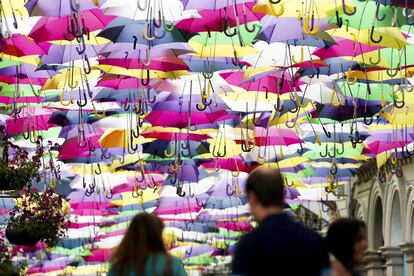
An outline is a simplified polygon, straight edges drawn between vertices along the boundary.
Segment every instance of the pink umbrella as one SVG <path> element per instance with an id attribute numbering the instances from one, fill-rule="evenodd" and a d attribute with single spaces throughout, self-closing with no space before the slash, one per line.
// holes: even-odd
<path id="1" fill-rule="evenodd" d="M 57 125 L 48 123 L 48 121 L 52 115 L 53 111 L 47 108 L 40 107 L 34 106 L 29 107 L 23 107 L 19 114 L 17 114 L 15 119 L 13 116 L 6 120 L 6 126 L 8 135 L 16 135 L 35 130 L 47 130 L 52 127 L 54 127 Z"/>
<path id="2" fill-rule="evenodd" d="M 157 139 L 170 141 L 177 140 L 183 140 L 200 141 L 205 140 L 211 138 L 209 135 L 203 134 L 199 134 L 191 133 L 187 134 L 186 132 L 180 133 L 174 133 L 158 131 L 143 131 L 140 135 L 146 138 L 155 138 Z"/>
<path id="3" fill-rule="evenodd" d="M 339 39 L 336 44 L 331 46 L 317 49 L 312 54 L 317 56 L 321 58 L 321 59 L 336 58 L 344 56 L 356 56 L 360 55 L 364 53 L 370 52 L 378 49 L 378 46 L 370 46 L 360 43 L 355 44 L 354 40 L 344 39 Z M 382 48 L 384 47 L 379 47 Z"/>
<path id="4" fill-rule="evenodd" d="M 245 71 L 231 71 L 227 72 L 220 73 L 220 76 L 224 78 L 229 84 L 233 85 L 238 86 L 248 91 L 260 91 L 274 93 L 279 93 L 281 94 L 293 91 L 293 88 L 291 78 L 288 74 L 282 71 L 276 72 L 269 75 L 265 75 L 258 78 L 252 78 L 248 79 L 244 77 Z M 300 91 L 299 83 L 295 83 L 297 91 Z"/>
<path id="5" fill-rule="evenodd" d="M 211 169 L 223 169 L 231 171 L 238 171 L 245 172 L 249 173 L 257 167 L 259 165 L 247 166 L 245 162 L 241 157 L 237 157 L 233 158 L 225 158 L 227 159 L 220 158 L 213 160 L 215 161 L 204 163 L 202 165 L 203 167 Z"/>
<path id="6" fill-rule="evenodd" d="M 36 41 L 64 40 L 66 39 L 65 36 L 74 37 L 69 34 L 68 36 L 68 30 L 71 20 L 71 16 L 65 16 L 63 17 L 41 17 L 29 34 L 29 37 L 33 38 Z M 90 10 L 79 11 L 79 15 L 80 21 L 84 21 L 84 25 L 88 30 L 90 32 L 97 30 L 102 29 L 116 17 L 112 16 L 104 15 L 100 9 L 94 9 Z"/>
<path id="7" fill-rule="evenodd" d="M 33 77 L 27 78 L 16 78 L 16 76 L 0 76 L 0 82 L 3 82 L 9 84 L 14 84 L 18 83 L 23 84 L 30 84 L 34 85 L 43 86 L 46 82 L 49 79 L 47 78 L 31 78 Z"/>
<path id="8" fill-rule="evenodd" d="M 276 128 L 272 127 L 267 129 L 260 127 L 256 127 L 256 135 L 255 139 L 256 145 L 260 146 L 269 145 L 282 145 L 286 146 L 288 145 L 295 144 L 303 142 L 297 135 L 295 132 L 289 129 Z"/>
<path id="9" fill-rule="evenodd" d="M 253 228 L 250 222 L 249 221 L 245 221 L 229 222 L 224 221 L 220 222 L 217 222 L 215 223 L 218 228 L 224 228 L 233 231 L 242 231 L 244 232 L 251 231 Z"/>
<path id="10" fill-rule="evenodd" d="M 116 77 L 110 76 L 104 76 L 98 81 L 97 86 L 106 87 L 116 89 L 123 89 L 138 88 L 143 87 L 140 80 L 139 79 L 125 76 Z M 146 87 L 147 88 L 151 88 L 156 84 L 157 84 L 162 80 L 151 79 L 149 83 Z"/>
<path id="11" fill-rule="evenodd" d="M 92 252 L 92 256 L 88 256 L 84 257 L 85 261 L 88 262 L 109 262 L 111 259 L 112 254 L 112 250 L 99 249 L 97 250 L 93 250 Z"/>
<path id="12" fill-rule="evenodd" d="M 401 148 L 411 143 L 410 141 L 387 142 L 385 141 L 375 141 L 367 144 L 363 152 L 365 154 L 374 154 L 376 155 L 382 152 L 383 152 L 397 148 Z"/>
<path id="13" fill-rule="evenodd" d="M 91 148 L 100 149 L 99 139 L 103 132 L 102 131 L 92 134 L 85 134 L 84 145 L 78 141 L 78 137 L 74 137 L 66 140 L 60 147 L 59 152 L 58 158 L 61 160 L 86 157 L 86 158 L 90 157 L 91 158 L 95 155 Z M 85 142 L 89 140 L 91 142 Z"/>
<path id="14" fill-rule="evenodd" d="M 236 7 L 236 14 L 235 13 L 233 7 L 227 8 L 228 7 L 215 10 L 204 9 L 198 11 L 201 17 L 202 18 L 190 18 L 179 21 L 175 26 L 180 29 L 193 33 L 200 32 L 207 32 L 216 31 L 220 32 L 224 30 L 224 27 L 233 27 L 237 26 L 237 19 L 240 25 L 243 24 L 254 21 L 260 21 L 260 19 L 264 17 L 264 14 L 255 13 L 251 10 L 256 3 L 247 3 L 245 4 L 237 4 Z M 251 30 L 253 30 L 257 27 L 252 24 L 249 29 Z M 237 13 L 238 17 L 236 20 L 236 15 Z M 228 26 L 224 26 L 225 23 Z M 243 25 L 242 28 L 246 28 Z"/>
<path id="15" fill-rule="evenodd" d="M 115 58 L 109 59 L 99 59 L 99 64 L 106 65 L 111 65 L 131 69 L 151 70 L 166 71 L 189 70 L 188 66 L 182 59 L 175 57 L 162 57 L 160 58 L 151 58 L 151 62 L 148 66 L 144 64 L 143 60 L 135 59 L 119 59 Z"/>
<path id="16" fill-rule="evenodd" d="M 209 113 L 205 112 L 190 112 L 192 113 L 184 112 L 180 112 L 164 110 L 152 110 L 146 118 L 146 120 L 154 126 L 160 126 L 173 127 L 186 128 L 190 120 L 192 124 L 208 124 L 219 121 L 229 119 L 224 116 L 228 114 L 225 110 L 221 110 L 214 112 Z"/>
<path id="17" fill-rule="evenodd" d="M 51 44 L 46 42 L 40 43 L 38 44 L 32 40 L 25 36 L 20 34 L 13 34 L 9 39 L 5 40 L 4 39 L 5 45 L 3 52 L 5 54 L 20 57 L 24 56 L 35 55 L 39 55 L 46 54 Z"/>

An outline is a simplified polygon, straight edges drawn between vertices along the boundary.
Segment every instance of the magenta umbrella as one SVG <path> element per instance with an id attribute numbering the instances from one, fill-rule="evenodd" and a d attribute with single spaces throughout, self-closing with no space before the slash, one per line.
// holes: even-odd
<path id="1" fill-rule="evenodd" d="M 356 56 L 360 55 L 364 53 L 370 52 L 378 49 L 378 46 L 371 46 L 360 43 L 355 44 L 354 40 L 344 39 L 339 39 L 334 45 L 327 47 L 316 49 L 312 54 L 317 56 L 321 58 L 321 59 L 336 58 L 344 56 Z M 382 48 L 384 47 L 380 47 L 380 49 Z"/>
<path id="2" fill-rule="evenodd" d="M 282 71 L 275 72 L 271 74 L 262 76 L 258 78 L 248 79 L 244 77 L 245 71 L 230 71 L 226 72 L 220 73 L 220 76 L 224 78 L 229 84 L 233 85 L 238 86 L 248 91 L 258 91 L 281 94 L 293 91 L 293 85 L 290 76 L 286 73 Z M 300 91 L 299 83 L 295 83 L 296 90 Z"/>
<path id="3" fill-rule="evenodd" d="M 64 40 L 67 38 L 64 38 L 72 35 L 68 35 L 68 28 L 70 24 L 71 20 L 71 16 L 65 16 L 63 17 L 41 17 L 29 34 L 29 37 L 33 38 L 36 41 Z M 87 10 L 79 12 L 79 18 L 83 18 L 84 26 L 87 28 L 89 32 L 102 29 L 116 17 L 112 16 L 104 15 L 100 9 L 94 9 L 92 10 Z"/>
<path id="4" fill-rule="evenodd" d="M 105 65 L 109 65 L 121 67 L 128 69 L 155 70 L 162 71 L 166 72 L 166 71 L 189 70 L 188 66 L 182 59 L 175 57 L 161 57 L 159 58 L 152 58 L 149 66 L 145 64 L 143 60 L 135 59 L 125 59 L 113 58 L 109 59 L 105 58 L 103 59 L 99 59 L 99 64 Z"/>
<path id="5" fill-rule="evenodd" d="M 181 0 L 186 10 L 192 9 L 199 10 L 206 9 L 213 10 L 220 9 L 225 7 L 229 7 L 231 8 L 235 2 L 236 1 L 222 0 L 211 0 L 207 1 L 193 0 Z M 256 0 L 238 0 L 237 2 L 238 4 L 245 3 L 255 3 L 258 1 Z"/>
<path id="6" fill-rule="evenodd" d="M 39 55 L 46 54 L 51 44 L 47 42 L 43 42 L 38 44 L 34 41 L 23 35 L 19 34 L 14 34 L 8 39 L 4 40 L 5 45 L 2 51 L 5 54 L 19 57 L 33 55 Z"/>
<path id="7" fill-rule="evenodd" d="M 225 115 L 229 115 L 225 110 L 221 110 L 214 112 L 209 113 L 207 112 L 190 112 L 192 113 L 185 112 L 181 112 L 165 110 L 152 110 L 146 118 L 146 120 L 154 126 L 162 126 L 171 127 L 186 128 L 190 122 L 192 124 L 208 124 L 220 121 L 230 119 Z"/>
<path id="8" fill-rule="evenodd" d="M 6 120 L 6 124 L 7 134 L 11 135 L 15 135 L 24 133 L 35 130 L 47 130 L 52 127 L 54 127 L 57 125 L 48 123 L 48 121 L 54 112 L 51 109 L 34 106 L 29 107 L 23 107 L 20 112 L 15 118 L 12 116 Z"/>
<path id="9" fill-rule="evenodd" d="M 144 87 L 147 88 L 152 88 L 156 85 L 157 85 L 164 80 L 155 79 L 150 80 L 148 85 L 146 86 L 142 86 L 140 79 L 131 77 L 123 76 L 118 77 L 110 76 L 106 76 L 101 78 L 98 82 L 96 86 L 106 87 L 116 89 L 127 89 Z"/>
<path id="10" fill-rule="evenodd" d="M 387 142 L 385 141 L 375 141 L 367 144 L 363 152 L 365 154 L 373 154 L 377 155 L 382 152 L 383 152 L 397 148 L 401 148 L 411 143 L 410 141 Z"/>
<path id="11" fill-rule="evenodd" d="M 95 150 L 100 148 L 99 139 L 101 134 L 85 134 L 85 138 L 84 141 L 79 141 L 78 137 L 74 137 L 66 140 L 60 147 L 59 152 L 58 158 L 61 160 L 86 157 L 86 158 L 95 156 Z"/>
<path id="12" fill-rule="evenodd" d="M 260 146 L 269 145 L 282 145 L 287 146 L 293 144 L 302 143 L 303 141 L 299 138 L 295 132 L 289 129 L 286 129 L 271 127 L 268 128 L 256 127 L 256 135 L 255 139 L 256 145 Z"/>
<path id="13" fill-rule="evenodd" d="M 254 13 L 252 9 L 255 3 L 240 4 L 240 3 L 236 5 L 236 14 L 233 7 L 229 8 L 223 8 L 215 10 L 202 10 L 198 11 L 201 17 L 202 18 L 192 18 L 184 19 L 178 22 L 175 26 L 180 29 L 193 33 L 199 32 L 224 31 L 224 28 L 234 27 L 237 26 L 237 20 L 240 25 L 245 24 L 249 22 L 258 21 L 265 16 L 264 14 Z M 248 28 L 247 26 L 246 29 L 255 30 L 256 26 L 253 24 L 248 24 Z M 243 25 L 242 28 L 246 28 Z"/>

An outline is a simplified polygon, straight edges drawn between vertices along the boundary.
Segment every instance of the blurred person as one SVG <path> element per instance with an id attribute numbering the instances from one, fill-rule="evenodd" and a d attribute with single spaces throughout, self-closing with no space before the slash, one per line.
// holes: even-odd
<path id="1" fill-rule="evenodd" d="M 327 239 L 328 249 L 332 256 L 331 255 L 332 276 L 354 276 L 361 275 L 354 271 L 364 257 L 365 251 L 367 250 L 368 246 L 366 230 L 366 226 L 363 221 L 352 219 L 342 218 L 335 221 L 329 226 L 326 239 Z"/>
<path id="2" fill-rule="evenodd" d="M 164 224 L 157 216 L 146 213 L 141 213 L 134 217 L 130 224 L 128 229 L 122 241 L 115 251 L 112 260 L 113 263 L 107 276 L 134 276 L 138 275 L 159 276 L 182 276 L 186 274 L 181 262 L 178 258 L 172 256 L 168 253 L 162 237 L 162 232 L 164 228 Z"/>
<path id="3" fill-rule="evenodd" d="M 326 244 L 320 235 L 304 226 L 293 221 L 284 211 L 284 185 L 283 178 L 279 170 L 264 168 L 259 168 L 252 172 L 246 183 L 246 192 L 252 214 L 259 223 L 257 228 L 243 236 L 237 245 L 233 263 L 233 275 L 252 275 L 311 276 L 326 275 L 330 270 L 329 257 Z"/>

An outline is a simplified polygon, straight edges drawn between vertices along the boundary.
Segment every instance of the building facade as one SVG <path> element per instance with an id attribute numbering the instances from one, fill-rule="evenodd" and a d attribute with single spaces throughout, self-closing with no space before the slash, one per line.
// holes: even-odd
<path id="1" fill-rule="evenodd" d="M 398 170 L 388 164 L 378 172 L 374 163 L 369 163 L 363 166 L 351 185 L 345 188 L 343 195 L 337 203 L 341 216 L 348 216 L 360 219 L 366 222 L 368 234 L 369 249 L 366 254 L 365 262 L 360 269 L 363 274 L 369 276 L 399 276 L 403 275 L 410 276 L 414 275 L 414 166 L 413 159 L 409 158 L 399 161 Z"/>

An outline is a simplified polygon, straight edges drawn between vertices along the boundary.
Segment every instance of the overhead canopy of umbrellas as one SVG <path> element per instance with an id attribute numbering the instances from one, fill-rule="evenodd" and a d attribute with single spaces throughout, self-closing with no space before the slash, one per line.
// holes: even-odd
<path id="1" fill-rule="evenodd" d="M 30 0 L 25 1 L 3 1 L 0 6 L 1 25 L 0 104 L 8 134 L 13 136 L 15 143 L 32 150 L 40 135 L 44 142 L 53 141 L 52 159 L 61 165 L 61 175 L 52 175 L 50 179 L 71 203 L 73 222 L 67 236 L 46 256 L 41 266 L 33 262 L 27 274 L 94 274 L 107 271 L 112 250 L 120 241 L 129 221 L 136 213 L 146 211 L 159 215 L 166 223 L 166 240 L 172 253 L 182 258 L 187 269 L 200 269 L 212 263 L 227 262 L 238 237 L 252 228 L 243 184 L 249 172 L 263 165 L 280 169 L 285 179 L 286 201 L 292 207 L 305 201 L 323 202 L 336 199 L 338 187 L 349 184 L 361 165 L 375 159 L 380 173 L 387 171 L 401 175 L 400 160 L 413 155 L 414 115 L 413 79 L 414 51 L 413 42 L 414 7 L 409 1 L 253 0 Z"/>

